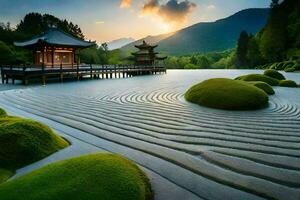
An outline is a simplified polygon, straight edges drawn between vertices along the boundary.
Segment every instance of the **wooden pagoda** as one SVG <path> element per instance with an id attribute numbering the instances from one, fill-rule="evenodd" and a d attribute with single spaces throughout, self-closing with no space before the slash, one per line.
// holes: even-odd
<path id="1" fill-rule="evenodd" d="M 157 53 L 153 50 L 157 47 L 157 45 L 153 45 L 153 46 L 149 44 L 144 41 L 143 42 L 141 45 L 135 45 L 135 47 L 139 49 L 139 51 L 131 54 L 134 56 L 135 64 L 139 66 L 142 65 L 152 65 L 157 61 L 166 59 L 166 57 L 159 57 Z"/>
<path id="2" fill-rule="evenodd" d="M 15 42 L 14 44 L 15 46 L 33 50 L 35 55 L 34 62 L 35 66 L 46 68 L 53 68 L 58 66 L 62 66 L 64 68 L 68 67 L 72 67 L 76 64 L 80 65 L 80 49 L 86 48 L 96 44 L 94 42 L 90 42 L 81 40 L 70 35 L 56 28 L 49 28 L 47 31 L 40 35 L 34 37 L 29 40 L 21 42 Z"/>

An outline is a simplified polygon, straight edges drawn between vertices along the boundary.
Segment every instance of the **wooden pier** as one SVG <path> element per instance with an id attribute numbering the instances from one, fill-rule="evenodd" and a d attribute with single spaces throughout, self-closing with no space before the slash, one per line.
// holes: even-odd
<path id="1" fill-rule="evenodd" d="M 28 85 L 31 80 L 40 80 L 43 85 L 45 85 L 48 79 L 56 79 L 61 81 L 61 83 L 65 79 L 71 79 L 80 80 L 86 78 L 95 79 L 93 78 L 104 79 L 119 78 L 123 78 L 141 75 L 155 74 L 159 74 L 166 73 L 166 69 L 165 67 L 150 65 L 152 66 L 145 66 L 123 65 L 79 65 L 72 67 L 65 68 L 61 66 L 50 68 L 37 67 L 25 66 L 0 66 L 1 72 L 2 84 L 6 84 L 10 83 L 15 84 L 15 80 L 21 80 L 24 85 Z"/>

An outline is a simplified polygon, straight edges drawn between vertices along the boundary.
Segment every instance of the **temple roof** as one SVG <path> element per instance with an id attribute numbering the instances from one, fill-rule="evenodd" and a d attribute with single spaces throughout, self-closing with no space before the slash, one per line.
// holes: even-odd
<path id="1" fill-rule="evenodd" d="M 152 49 L 157 47 L 157 45 L 152 45 L 154 46 L 150 45 L 144 41 L 143 42 L 141 45 L 135 45 L 136 48 L 143 49 Z"/>
<path id="2" fill-rule="evenodd" d="M 14 42 L 14 45 L 20 47 L 31 47 L 36 45 L 40 43 L 45 43 L 52 46 L 58 46 L 75 47 L 79 47 L 84 48 L 89 47 L 96 44 L 94 43 L 96 42 L 90 42 L 78 39 L 74 37 L 69 34 L 62 31 L 56 28 L 49 28 L 47 31 L 26 41 L 20 42 Z"/>

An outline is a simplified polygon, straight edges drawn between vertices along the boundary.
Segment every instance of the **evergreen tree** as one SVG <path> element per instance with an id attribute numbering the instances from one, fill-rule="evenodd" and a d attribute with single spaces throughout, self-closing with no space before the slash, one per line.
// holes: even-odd
<path id="1" fill-rule="evenodd" d="M 236 52 L 237 66 L 239 68 L 243 68 L 247 66 L 247 57 L 248 47 L 249 37 L 246 31 L 242 31 L 239 38 Z"/>
<path id="2" fill-rule="evenodd" d="M 198 65 L 200 69 L 209 69 L 211 66 L 209 61 L 206 56 L 201 56 L 198 61 Z"/>

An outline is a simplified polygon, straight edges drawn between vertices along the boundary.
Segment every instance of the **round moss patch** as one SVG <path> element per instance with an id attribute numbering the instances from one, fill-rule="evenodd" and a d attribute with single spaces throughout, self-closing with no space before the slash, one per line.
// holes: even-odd
<path id="1" fill-rule="evenodd" d="M 269 69 L 265 71 L 264 74 L 265 75 L 269 77 L 274 78 L 278 80 L 285 80 L 285 77 L 280 73 L 276 70 L 272 69 Z"/>
<path id="2" fill-rule="evenodd" d="M 38 122 L 26 119 L 19 118 L 15 117 L 6 117 L 4 118 L 0 118 L 0 168 L 14 170 L 39 160 L 59 150 L 68 146 L 68 143 L 62 138 L 57 135 L 48 127 Z"/>
<path id="3" fill-rule="evenodd" d="M 256 87 L 263 90 L 265 92 L 270 95 L 276 94 L 275 93 L 275 92 L 272 87 L 268 84 L 264 82 L 258 81 L 249 81 L 251 82 L 247 82 L 247 83 Z"/>
<path id="4" fill-rule="evenodd" d="M 250 74 L 248 75 L 241 76 L 237 78 L 236 79 L 236 80 L 249 81 L 261 81 L 266 83 L 272 86 L 278 86 L 279 84 L 279 80 L 278 80 L 274 78 L 272 78 L 268 76 L 260 74 Z"/>
<path id="5" fill-rule="evenodd" d="M 296 82 L 291 80 L 282 80 L 281 82 L 280 80 L 279 86 L 283 87 L 287 87 L 296 88 L 298 87 Z"/>
<path id="6" fill-rule="evenodd" d="M 98 199 L 105 200 L 149 200 L 153 198 L 152 195 L 151 186 L 147 177 L 139 168 L 139 167 L 129 160 L 117 155 L 111 154 L 94 154 L 70 159 L 51 164 L 24 176 L 0 185 L 0 200 L 8 200 L 12 199 L 17 200 L 64 199 L 80 200 L 87 199 L 94 200 Z"/>
<path id="7" fill-rule="evenodd" d="M 207 80 L 192 87 L 185 93 L 186 100 L 203 106 L 220 109 L 231 110 L 247 110 L 258 109 L 264 107 L 268 105 L 268 95 L 262 90 L 256 87 L 243 82 L 229 79 L 220 78 L 213 79 Z"/>
<path id="8" fill-rule="evenodd" d="M 0 117 L 6 117 L 7 115 L 6 111 L 0 108 Z"/>

